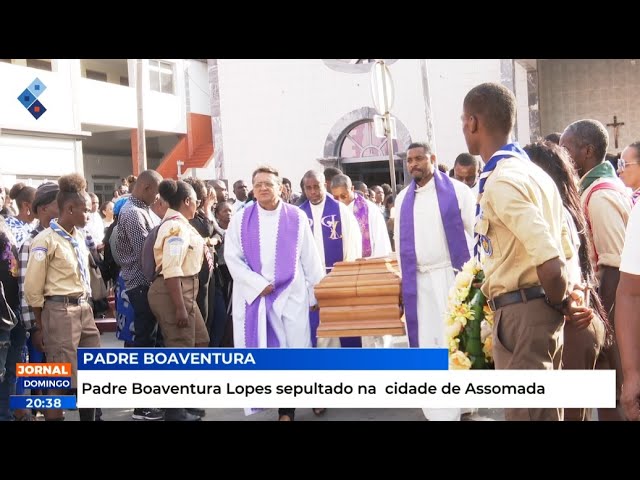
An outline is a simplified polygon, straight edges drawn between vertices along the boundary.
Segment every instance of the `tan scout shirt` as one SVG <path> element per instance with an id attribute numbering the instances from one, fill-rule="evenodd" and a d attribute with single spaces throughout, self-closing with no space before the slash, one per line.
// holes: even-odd
<path id="1" fill-rule="evenodd" d="M 591 230 L 587 229 L 591 241 L 590 256 L 593 265 L 619 268 L 624 244 L 626 227 L 631 211 L 630 199 L 615 190 L 609 189 L 602 189 L 592 193 L 588 207 L 588 215 L 591 225 Z M 586 214 L 585 205 L 586 199 L 590 191 L 598 184 L 604 182 L 622 182 L 614 178 L 602 178 L 593 182 L 581 195 L 581 205 Z M 596 262 L 594 246 L 597 252 L 598 257 Z M 621 184 L 622 189 L 626 188 Z"/>
<path id="2" fill-rule="evenodd" d="M 51 228 L 47 228 L 37 235 L 32 241 L 30 254 L 25 275 L 24 290 L 25 299 L 30 307 L 43 307 L 44 297 L 58 295 L 78 297 L 92 292 L 86 292 L 83 284 L 77 257 L 74 249 L 70 242 L 54 232 Z M 89 251 L 86 246 L 84 236 L 76 227 L 72 235 L 78 242 L 80 251 L 89 267 Z"/>
<path id="3" fill-rule="evenodd" d="M 202 268 L 204 251 L 204 240 L 194 227 L 192 227 L 183 215 L 172 209 L 168 209 L 163 220 L 163 224 L 159 228 L 154 250 L 154 255 L 157 269 L 160 269 L 160 273 L 164 278 L 187 277 L 198 274 Z M 179 217 L 172 220 L 165 220 L 175 216 Z"/>
<path id="4" fill-rule="evenodd" d="M 551 259 L 560 257 L 564 260 L 572 256 L 566 223 L 564 219 L 562 201 L 553 180 L 535 164 L 514 158 L 504 158 L 488 178 L 480 201 L 482 217 L 475 226 L 476 232 L 488 239 L 482 246 L 482 261 L 486 280 L 481 289 L 490 300 L 502 294 L 523 288 L 540 285 L 536 267 Z"/>

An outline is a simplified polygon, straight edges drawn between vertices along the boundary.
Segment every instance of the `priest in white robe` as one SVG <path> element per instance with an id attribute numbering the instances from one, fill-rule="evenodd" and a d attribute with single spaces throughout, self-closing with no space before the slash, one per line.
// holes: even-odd
<path id="1" fill-rule="evenodd" d="M 345 205 L 354 216 L 359 226 L 362 238 L 362 258 L 377 257 L 385 257 L 392 254 L 391 242 L 384 217 L 378 206 L 364 197 L 360 192 L 356 192 L 349 176 L 340 173 L 331 180 L 331 193 L 335 199 Z M 381 337 L 367 336 L 362 338 L 363 347 L 381 347 L 388 348 L 392 346 L 393 337 L 389 334 Z"/>
<path id="2" fill-rule="evenodd" d="M 255 203 L 239 211 L 232 218 L 225 237 L 225 260 L 234 281 L 233 306 L 234 346 L 238 348 L 311 348 L 311 339 L 309 313 L 317 304 L 313 289 L 325 274 L 306 215 L 297 207 L 287 204 L 280 199 L 281 180 L 277 171 L 269 167 L 261 167 L 254 172 L 252 178 Z M 294 420 L 294 409 L 279 409 L 280 420 Z"/>
<path id="3" fill-rule="evenodd" d="M 473 253 L 475 201 L 469 188 L 464 184 L 441 173 L 436 167 L 436 156 L 427 143 L 412 143 L 407 152 L 407 167 L 413 179 L 410 185 L 398 194 L 395 204 L 396 216 L 394 236 L 402 278 L 402 289 L 409 344 L 410 348 L 448 348 L 445 339 L 445 316 L 450 288 L 454 283 L 456 273 Z M 457 409 L 422 409 L 428 420 L 460 420 L 461 410 Z"/>
<path id="4" fill-rule="evenodd" d="M 307 201 L 300 206 L 301 211 L 305 212 L 312 229 L 317 249 L 326 272 L 330 272 L 335 262 L 342 261 L 354 261 L 362 257 L 362 240 L 359 226 L 353 214 L 342 204 L 327 194 L 324 173 L 310 170 L 303 177 L 303 186 Z M 350 347 L 361 347 L 361 338 L 316 338 L 319 316 L 317 312 L 312 313 L 311 319 L 312 337 L 313 345 L 323 348 Z"/>
<path id="5" fill-rule="evenodd" d="M 341 261 L 354 261 L 362 257 L 362 240 L 359 227 L 355 218 L 343 204 L 335 200 L 327 194 L 326 179 L 322 172 L 310 170 L 303 177 L 303 188 L 307 201 L 300 205 L 300 209 L 305 213 L 312 228 L 316 246 L 326 273 L 330 272 L 336 262 Z M 311 329 L 311 340 L 313 345 L 320 348 L 355 348 L 362 347 L 361 337 L 325 338 L 317 338 L 317 331 L 319 324 L 319 310 L 311 311 L 310 319 Z M 312 408 L 315 415 L 323 415 L 326 408 Z"/>
<path id="6" fill-rule="evenodd" d="M 351 179 L 347 175 L 341 174 L 334 177 L 331 182 L 331 193 L 336 200 L 344 204 L 353 215 L 358 223 L 362 237 L 362 258 L 377 257 L 384 257 L 390 255 L 392 251 L 389 235 L 383 215 L 378 206 L 365 198 L 359 192 L 355 192 Z"/>

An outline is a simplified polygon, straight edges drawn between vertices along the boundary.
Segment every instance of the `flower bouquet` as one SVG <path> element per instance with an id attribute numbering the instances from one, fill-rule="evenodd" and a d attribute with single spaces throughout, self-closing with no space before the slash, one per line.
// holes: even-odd
<path id="1" fill-rule="evenodd" d="M 471 258 L 456 276 L 454 285 L 449 294 L 447 312 L 445 316 L 445 338 L 449 347 L 449 369 L 493 369 L 492 346 L 493 313 L 487 305 L 487 301 L 479 287 L 484 280 L 484 274 L 480 265 L 476 258 Z"/>

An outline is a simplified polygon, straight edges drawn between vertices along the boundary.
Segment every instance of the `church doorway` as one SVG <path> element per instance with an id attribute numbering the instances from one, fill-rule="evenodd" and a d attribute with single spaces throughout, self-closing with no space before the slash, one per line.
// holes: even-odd
<path id="1" fill-rule="evenodd" d="M 385 183 L 390 184 L 389 156 L 389 147 L 387 139 L 376 137 L 374 131 L 374 124 L 370 118 L 351 126 L 343 136 L 339 145 L 338 167 L 354 181 L 363 181 L 368 187 Z M 403 185 L 405 176 L 403 161 L 398 154 L 399 149 L 397 140 L 393 140 L 393 148 L 395 164 L 395 174 L 397 184 Z"/>

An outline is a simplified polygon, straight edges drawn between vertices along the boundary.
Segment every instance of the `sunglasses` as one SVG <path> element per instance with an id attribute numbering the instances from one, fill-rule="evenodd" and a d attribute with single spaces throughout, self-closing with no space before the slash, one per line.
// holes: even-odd
<path id="1" fill-rule="evenodd" d="M 638 165 L 640 162 L 625 162 L 624 160 L 620 159 L 618 162 L 618 171 L 622 172 L 623 171 L 630 165 Z"/>

